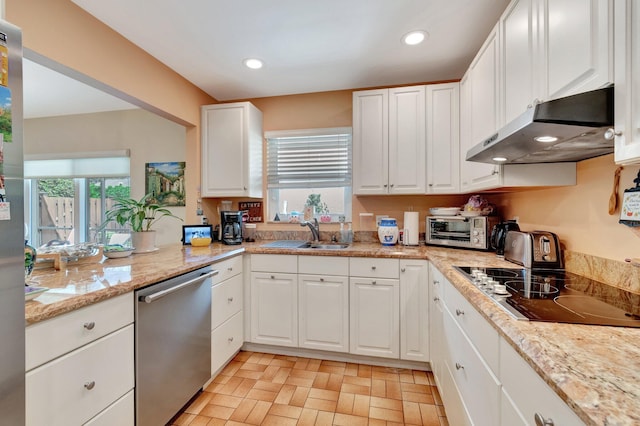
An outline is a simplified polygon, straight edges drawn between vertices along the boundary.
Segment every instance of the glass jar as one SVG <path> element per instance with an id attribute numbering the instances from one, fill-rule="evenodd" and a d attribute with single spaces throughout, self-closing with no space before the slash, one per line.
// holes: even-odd
<path id="1" fill-rule="evenodd" d="M 380 241 L 382 245 L 387 246 L 392 246 L 396 244 L 398 240 L 399 233 L 397 223 L 395 218 L 383 218 L 378 229 L 378 236 Z"/>

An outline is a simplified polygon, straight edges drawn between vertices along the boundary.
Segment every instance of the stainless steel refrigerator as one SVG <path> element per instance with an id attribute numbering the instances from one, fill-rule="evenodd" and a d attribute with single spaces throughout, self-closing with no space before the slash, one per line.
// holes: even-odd
<path id="1" fill-rule="evenodd" d="M 0 19 L 0 95 L 0 131 L 2 135 L 2 146 L 0 170 L 0 425 L 23 425 L 25 421 L 25 307 L 24 284 L 24 224 L 22 123 L 23 119 L 22 78 L 22 36 L 18 28 Z"/>

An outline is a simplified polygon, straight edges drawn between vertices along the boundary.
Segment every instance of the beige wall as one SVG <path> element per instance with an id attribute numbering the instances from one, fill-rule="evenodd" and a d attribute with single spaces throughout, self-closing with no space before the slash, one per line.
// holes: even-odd
<path id="1" fill-rule="evenodd" d="M 76 155 L 80 152 L 102 151 L 130 149 L 132 198 L 141 198 L 145 193 L 145 162 L 185 161 L 186 152 L 185 139 L 185 127 L 143 110 L 133 110 L 32 119 L 24 121 L 24 155 L 54 153 L 58 154 L 71 153 Z M 182 221 L 164 218 L 154 228 L 157 232 L 157 245 L 180 242 Z M 169 209 L 176 215 L 185 220 L 185 207 L 174 207 Z"/>
<path id="2" fill-rule="evenodd" d="M 138 106 L 185 126 L 185 159 L 188 169 L 185 174 L 187 193 L 187 206 L 185 212 L 188 221 L 195 221 L 197 191 L 200 184 L 200 106 L 217 102 L 213 98 L 97 20 L 68 0 L 6 0 L 6 19 L 22 28 L 26 55 L 39 63 L 42 56 L 50 67 L 52 62 L 59 65 L 58 71 L 69 72 L 83 81 L 124 99 Z M 156 148 L 151 144 L 149 152 Z"/>

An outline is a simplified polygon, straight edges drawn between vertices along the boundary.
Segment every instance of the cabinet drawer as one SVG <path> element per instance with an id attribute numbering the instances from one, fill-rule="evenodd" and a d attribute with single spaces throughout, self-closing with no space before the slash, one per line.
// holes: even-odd
<path id="1" fill-rule="evenodd" d="M 452 316 L 488 364 L 494 374 L 498 375 L 499 353 L 499 335 L 480 314 L 455 288 L 452 284 L 445 280 L 444 283 L 444 294 L 445 304 Z"/>
<path id="2" fill-rule="evenodd" d="M 211 354 L 211 371 L 212 375 L 216 374 L 231 358 L 240 348 L 243 343 L 243 313 L 240 311 L 214 330 L 211 336 L 211 343 L 212 347 Z"/>
<path id="3" fill-rule="evenodd" d="M 297 256 L 293 255 L 280 255 L 258 254 L 253 254 L 251 257 L 251 271 L 266 272 L 291 273 L 297 273 Z"/>
<path id="4" fill-rule="evenodd" d="M 95 417 L 85 424 L 85 426 L 135 426 L 134 397 L 134 391 L 132 390 L 125 395 Z"/>
<path id="5" fill-rule="evenodd" d="M 212 287 L 212 304 L 211 308 L 212 318 L 212 330 L 214 329 L 243 308 L 243 280 L 242 275 L 236 275 Z"/>
<path id="6" fill-rule="evenodd" d="M 65 426 L 83 424 L 128 392 L 134 387 L 134 354 L 133 350 L 134 336 L 133 324 L 126 327 L 31 371 L 26 374 L 26 425 Z"/>
<path id="7" fill-rule="evenodd" d="M 26 371 L 30 370 L 72 350 L 106 335 L 133 322 L 134 312 L 133 293 L 131 292 L 104 301 L 27 327 L 25 331 L 26 347 Z"/>
<path id="8" fill-rule="evenodd" d="M 399 260 L 397 259 L 360 258 L 350 258 L 349 260 L 350 276 L 364 277 L 385 278 L 395 279 L 399 278 Z"/>
<path id="9" fill-rule="evenodd" d="M 446 365 L 452 374 L 470 418 L 473 419 L 474 425 L 494 426 L 499 423 L 500 407 L 500 383 L 458 325 L 452 314 L 445 310 L 444 317 L 444 338 L 450 351 L 446 360 Z"/>
<path id="10" fill-rule="evenodd" d="M 213 285 L 221 282 L 226 280 L 231 277 L 239 274 L 243 272 L 243 263 L 242 256 L 235 256 L 235 257 L 218 262 L 213 264 L 212 267 L 215 271 L 216 270 L 220 272 L 212 278 Z"/>
<path id="11" fill-rule="evenodd" d="M 349 275 L 349 259 L 346 257 L 333 256 L 329 257 L 321 256 L 298 256 L 298 272 L 302 274 L 327 275 L 340 275 L 345 276 Z"/>
<path id="12" fill-rule="evenodd" d="M 542 379 L 533 369 L 504 339 L 500 339 L 500 369 L 499 376 L 503 386 L 503 392 L 507 394 L 521 417 L 525 419 L 528 424 L 536 424 L 534 417 L 537 413 L 546 419 L 552 419 L 556 425 L 578 425 L 583 423 L 573 411 L 564 402 Z"/>

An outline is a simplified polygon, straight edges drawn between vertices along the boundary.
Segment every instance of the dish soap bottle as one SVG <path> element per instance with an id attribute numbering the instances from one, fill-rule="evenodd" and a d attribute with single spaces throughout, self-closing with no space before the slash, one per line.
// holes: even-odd
<path id="1" fill-rule="evenodd" d="M 383 218 L 378 229 L 378 236 L 380 241 L 383 246 L 392 246 L 396 244 L 398 240 L 398 235 L 399 233 L 396 220 L 395 218 Z"/>

